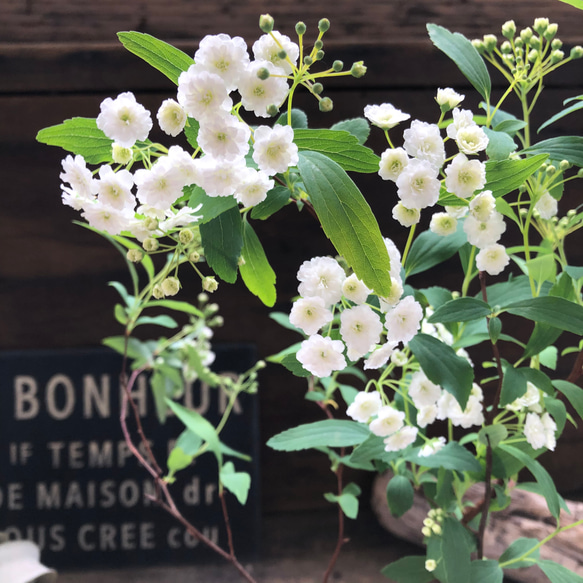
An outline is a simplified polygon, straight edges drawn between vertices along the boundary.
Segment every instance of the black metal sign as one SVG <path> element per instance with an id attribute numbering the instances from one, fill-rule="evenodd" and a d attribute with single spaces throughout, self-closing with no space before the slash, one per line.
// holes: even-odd
<path id="1" fill-rule="evenodd" d="M 87 350 L 0 352 L 0 531 L 6 531 L 11 539 L 30 539 L 41 545 L 43 563 L 58 568 L 67 567 L 154 564 L 208 557 L 211 553 L 179 524 L 145 497 L 153 488 L 152 482 L 133 457 L 123 437 L 120 426 L 119 355 L 105 349 Z M 239 398 L 221 438 L 227 445 L 252 457 L 252 464 L 234 458 L 236 470 L 251 473 L 252 484 L 247 504 L 242 507 L 232 495 L 228 497 L 229 517 L 236 547 L 242 555 L 256 551 L 259 537 L 258 464 L 258 426 L 256 398 L 244 393 Z M 225 548 L 227 541 L 217 487 L 217 462 L 212 454 L 204 454 L 191 467 L 179 473 L 171 489 L 186 518 L 207 536 Z M 134 393 L 146 435 L 159 462 L 163 464 L 184 426 L 172 415 L 162 426 L 158 421 L 147 379 L 139 377 Z M 186 386 L 182 404 L 195 409 L 216 426 L 227 404 L 227 397 L 204 383 L 196 382 Z M 254 364 L 254 352 L 250 346 L 214 346 L 216 358 L 213 369 L 222 373 L 241 373 Z"/>

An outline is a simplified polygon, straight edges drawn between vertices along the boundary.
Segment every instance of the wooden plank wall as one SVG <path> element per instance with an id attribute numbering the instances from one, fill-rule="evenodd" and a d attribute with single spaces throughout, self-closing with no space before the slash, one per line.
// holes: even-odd
<path id="1" fill-rule="evenodd" d="M 308 26 L 308 34 L 315 34 L 317 20 L 326 15 L 332 22 L 326 45 L 327 59 L 364 60 L 370 69 L 363 79 L 338 80 L 325 85 L 336 106 L 328 122 L 361 115 L 365 104 L 388 101 L 422 119 L 434 119 L 433 95 L 437 86 L 455 85 L 470 93 L 457 69 L 426 39 L 425 22 L 435 22 L 472 37 L 497 31 L 504 20 L 514 18 L 520 27 L 530 24 L 536 16 L 547 16 L 560 24 L 561 36 L 567 44 L 583 43 L 583 13 L 554 0 L 519 0 L 509 4 L 500 0 L 388 0 L 315 2 L 282 0 L 275 5 L 259 0 L 245 2 L 185 0 L 100 0 L 1 0 L 0 11 L 0 349 L 24 349 L 97 345 L 102 337 L 120 332 L 110 312 L 116 295 L 106 282 L 125 276 L 121 259 L 105 242 L 71 223 L 77 214 L 60 204 L 58 177 L 62 152 L 35 143 L 36 131 L 72 116 L 96 117 L 101 99 L 124 90 L 134 90 L 139 100 L 153 111 L 174 90 L 168 80 L 119 47 L 114 34 L 120 30 L 139 30 L 176 44 L 191 54 L 202 35 L 223 32 L 244 37 L 250 42 L 258 37 L 258 15 L 270 10 L 279 29 L 293 37 L 293 24 L 302 19 Z M 321 494 L 335 485 L 319 455 L 280 455 L 266 449 L 262 453 L 264 509 L 270 511 L 318 507 L 323 503 Z M 301 261 L 330 249 L 309 216 L 286 207 L 275 220 L 257 227 L 278 276 L 279 299 L 275 309 L 286 310 L 296 290 L 295 274 Z M 256 342 L 262 358 L 299 338 L 280 329 L 267 318 L 267 310 L 240 286 L 222 284 L 216 296 L 227 324 L 217 335 L 218 340 Z M 304 384 L 271 366 L 264 372 L 260 399 L 263 440 L 294 423 L 320 418 L 316 407 L 303 400 Z M 583 75 L 577 65 L 552 77 L 542 108 L 550 112 L 559 108 L 563 98 L 582 93 Z M 390 214 L 395 192 L 371 177 L 359 182 L 378 215 L 383 231 L 400 241 Z M 571 434 L 558 456 L 549 462 L 565 492 L 583 488 L 583 468 L 562 471 L 580 446 L 581 435 Z M 582 120 L 573 118 L 553 129 L 581 133 Z M 315 103 L 304 97 L 299 102 L 310 114 L 316 113 Z M 380 135 L 371 142 L 380 151 Z M 466 106 L 477 107 L 477 99 L 471 98 Z"/>

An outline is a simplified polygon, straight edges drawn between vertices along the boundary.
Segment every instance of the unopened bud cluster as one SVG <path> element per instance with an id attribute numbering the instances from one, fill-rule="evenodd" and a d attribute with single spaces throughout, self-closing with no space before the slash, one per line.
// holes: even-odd
<path id="1" fill-rule="evenodd" d="M 444 511 L 440 508 L 436 509 L 431 509 L 423 522 L 422 533 L 424 537 L 439 536 L 442 534 L 442 524 L 444 517 Z"/>

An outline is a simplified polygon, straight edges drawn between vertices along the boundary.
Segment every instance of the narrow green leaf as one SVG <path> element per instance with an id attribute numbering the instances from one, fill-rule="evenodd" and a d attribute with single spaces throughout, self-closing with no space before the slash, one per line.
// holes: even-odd
<path id="1" fill-rule="evenodd" d="M 328 419 L 298 426 L 284 431 L 269 439 L 266 445 L 278 451 L 294 451 L 319 447 L 345 447 L 361 444 L 370 434 L 368 427 L 357 422 L 345 420 L 332 420 Z"/>
<path id="2" fill-rule="evenodd" d="M 220 480 L 225 488 L 235 495 L 240 504 L 243 505 L 246 503 L 251 483 L 251 478 L 249 474 L 245 472 L 239 472 L 235 471 L 235 465 L 231 462 L 227 462 L 220 470 L 219 476 Z"/>
<path id="3" fill-rule="evenodd" d="M 463 472 L 481 472 L 481 466 L 477 459 L 464 447 L 455 441 L 449 443 L 440 450 L 432 455 L 423 457 L 418 455 L 419 449 L 413 449 L 410 454 L 405 454 L 404 459 L 424 467 L 435 468 L 441 468 Z"/>
<path id="4" fill-rule="evenodd" d="M 203 218 L 199 222 L 199 224 L 207 223 L 229 210 L 238 206 L 236 201 L 233 196 L 223 197 L 209 197 L 201 187 L 193 185 L 184 188 L 183 192 L 189 196 L 188 207 L 195 208 L 201 203 L 202 207 L 199 211 Z"/>
<path id="5" fill-rule="evenodd" d="M 583 583 L 583 577 L 575 573 L 563 565 L 551 560 L 537 560 L 537 566 L 542 570 L 552 583 Z"/>
<path id="6" fill-rule="evenodd" d="M 499 405 L 502 408 L 511 403 L 525 394 L 527 390 L 527 382 L 526 377 L 522 374 L 520 369 L 516 369 L 506 361 L 503 361 L 504 369 L 504 373 Z"/>
<path id="7" fill-rule="evenodd" d="M 538 540 L 534 538 L 521 537 L 513 542 L 500 556 L 498 561 L 501 567 L 511 569 L 527 567 L 531 566 L 538 561 L 540 554 L 539 549 L 529 552 L 540 543 Z M 517 560 L 525 555 L 528 555 L 524 560 Z"/>
<path id="8" fill-rule="evenodd" d="M 284 186 L 277 186 L 267 193 L 266 199 L 254 207 L 251 211 L 251 216 L 253 219 L 264 220 L 270 217 L 286 205 L 289 203 L 291 194 L 289 189 Z"/>
<path id="9" fill-rule="evenodd" d="M 312 376 L 310 372 L 303 368 L 302 364 L 297 360 L 296 354 L 297 350 L 296 352 L 285 354 L 278 362 L 291 372 L 296 376 L 301 377 L 307 377 Z"/>
<path id="10" fill-rule="evenodd" d="M 518 189 L 543 163 L 549 156 L 545 153 L 540 153 L 524 159 L 508 160 L 492 160 L 486 162 L 486 188 L 492 191 L 493 196 L 497 198 Z"/>
<path id="11" fill-rule="evenodd" d="M 370 126 L 367 120 L 362 117 L 340 121 L 331 126 L 330 130 L 337 131 L 347 131 L 358 139 L 359 142 L 362 146 L 367 140 L 370 133 Z"/>
<path id="12" fill-rule="evenodd" d="M 190 146 L 195 150 L 199 148 L 198 141 L 198 134 L 200 129 L 200 125 L 198 121 L 192 117 L 188 117 L 187 122 L 184 128 L 184 133 L 187 140 Z"/>
<path id="13" fill-rule="evenodd" d="M 569 402 L 573 407 L 579 416 L 579 417 L 583 419 L 583 389 L 576 385 L 567 381 L 559 380 L 552 381 L 552 383 L 555 388 L 566 397 Z"/>
<path id="14" fill-rule="evenodd" d="M 583 306 L 560 297 L 544 296 L 521 301 L 510 304 L 505 307 L 505 311 L 534 321 L 544 323 L 573 333 L 579 335 L 583 335 Z"/>
<path id="15" fill-rule="evenodd" d="M 419 333 L 411 340 L 408 345 L 427 376 L 432 382 L 439 385 L 454 396 L 464 411 L 472 388 L 474 376 L 472 367 L 466 359 L 457 355 L 452 348 L 430 335 Z"/>
<path id="16" fill-rule="evenodd" d="M 243 246 L 242 223 L 241 215 L 236 207 L 232 207 L 210 221 L 200 225 L 200 231 L 204 253 L 208 264 L 220 278 L 229 283 L 234 283 L 237 277 L 238 263 Z"/>
<path id="17" fill-rule="evenodd" d="M 486 317 L 491 314 L 491 307 L 486 303 L 481 300 L 469 297 L 464 297 L 451 300 L 435 310 L 428 320 L 429 323 L 437 323 L 464 322 Z"/>
<path id="18" fill-rule="evenodd" d="M 504 132 L 491 130 L 487 128 L 483 128 L 489 140 L 488 145 L 486 149 L 486 153 L 490 160 L 506 160 L 510 155 L 510 154 L 516 150 L 517 145 L 509 134 Z"/>
<path id="19" fill-rule="evenodd" d="M 429 583 L 434 580 L 434 575 L 430 572 L 426 570 L 425 566 L 426 556 L 408 556 L 397 560 L 386 566 L 381 571 L 382 574 L 396 583 Z"/>
<path id="20" fill-rule="evenodd" d="M 261 300 L 266 306 L 271 307 L 275 304 L 276 296 L 276 291 L 275 287 L 276 275 L 268 261 L 263 248 L 258 238 L 253 229 L 246 220 L 243 223 L 243 242 L 242 257 L 244 262 L 239 267 L 242 279 L 249 290 Z"/>
<path id="21" fill-rule="evenodd" d="M 112 140 L 106 137 L 104 133 L 97 127 L 95 118 L 88 118 L 77 117 L 66 120 L 61 124 L 42 129 L 38 133 L 36 137 L 38 142 L 53 146 L 57 146 L 74 154 L 83 156 L 87 164 L 100 164 L 106 162 L 112 162 Z"/>
<path id="22" fill-rule="evenodd" d="M 389 481 L 387 485 L 386 495 L 389 508 L 393 517 L 400 517 L 408 511 L 412 507 L 414 498 L 414 490 L 410 480 L 404 476 L 398 475 L 394 475 Z"/>
<path id="23" fill-rule="evenodd" d="M 468 39 L 459 33 L 452 33 L 448 30 L 436 24 L 427 24 L 427 28 L 430 38 L 435 46 L 446 54 L 453 61 L 468 80 L 487 102 L 491 91 L 491 80 L 486 66 L 482 58 L 476 49 Z"/>
<path id="24" fill-rule="evenodd" d="M 514 118 L 515 119 L 506 119 L 497 124 L 492 128 L 497 132 L 502 132 L 506 133 L 511 136 L 513 136 L 519 131 L 524 128 L 528 125 L 525 121 Z"/>
<path id="25" fill-rule="evenodd" d="M 538 128 L 537 133 L 539 133 L 543 129 L 547 127 L 553 123 L 574 112 L 580 109 L 583 109 L 583 101 L 579 101 L 574 104 L 560 112 L 554 115 L 546 121 Z M 582 5 L 583 7 L 583 0 L 581 0 Z"/>
<path id="26" fill-rule="evenodd" d="M 281 326 L 287 329 L 297 332 L 300 330 L 297 327 L 290 323 L 289 318 L 289 314 L 284 312 L 270 312 L 269 317 L 276 322 Z"/>
<path id="27" fill-rule="evenodd" d="M 470 580 L 471 574 L 471 548 L 468 531 L 465 528 L 457 519 L 446 517 L 442 524 L 442 529 L 443 533 L 440 538 L 440 548 L 441 562 L 439 562 L 435 574 L 443 574 L 440 580 L 443 583 L 466 583 Z"/>
<path id="28" fill-rule="evenodd" d="M 174 300 L 169 300 L 152 300 L 147 303 L 145 307 L 162 307 L 173 310 L 182 312 L 199 317 L 203 317 L 204 316 L 203 312 L 191 304 L 187 302 Z"/>
<path id="29" fill-rule="evenodd" d="M 129 32 L 119 32 L 118 36 L 121 42 L 126 49 L 141 58 L 153 67 L 160 71 L 176 84 L 181 73 L 187 70 L 190 66 L 194 64 L 194 60 L 181 50 L 148 34 L 133 31 Z"/>
<path id="30" fill-rule="evenodd" d="M 339 165 L 319 152 L 300 152 L 299 169 L 311 201 L 323 227 L 324 231 L 336 248 L 356 274 L 368 287 L 382 297 L 389 296 L 391 281 L 389 273 L 390 261 L 386 247 L 377 222 L 368 204 L 354 183 Z"/>
<path id="31" fill-rule="evenodd" d="M 527 359 L 540 353 L 545 349 L 554 344 L 563 331 L 551 325 L 538 322 L 536 322 L 528 341 L 522 358 Z"/>
<path id="32" fill-rule="evenodd" d="M 180 447 L 174 447 L 170 453 L 167 461 L 167 465 L 169 472 L 169 478 L 172 479 L 176 472 L 180 471 L 188 467 L 192 463 L 193 459 L 193 455 L 186 454 Z"/>
<path id="33" fill-rule="evenodd" d="M 522 151 L 521 154 L 532 156 L 540 154 L 548 154 L 552 160 L 566 160 L 570 163 L 579 167 L 583 167 L 583 136 L 559 136 L 561 137 L 552 138 L 539 142 Z"/>
<path id="34" fill-rule="evenodd" d="M 178 327 L 178 323 L 174 319 L 167 315 L 159 315 L 154 317 L 146 316 L 142 316 L 136 321 L 136 325 L 143 325 L 148 324 L 152 325 L 161 326 L 167 328 L 173 329 Z"/>
<path id="35" fill-rule="evenodd" d="M 573 6 L 581 10 L 583 10 L 583 0 L 559 0 L 561 1 L 568 4 Z"/>
<path id="36" fill-rule="evenodd" d="M 491 559 L 486 559 L 484 560 L 476 560 L 472 561 L 470 566 L 471 570 L 470 579 L 470 583 L 503 583 L 504 575 L 503 571 L 499 565 L 498 561 Z"/>

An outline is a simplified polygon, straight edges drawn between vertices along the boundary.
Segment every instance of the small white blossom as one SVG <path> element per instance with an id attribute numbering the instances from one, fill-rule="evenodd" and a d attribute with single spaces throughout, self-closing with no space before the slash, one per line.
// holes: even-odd
<path id="1" fill-rule="evenodd" d="M 165 99 L 162 103 L 157 113 L 157 119 L 161 130 L 168 135 L 175 137 L 182 132 L 185 126 L 187 118 L 186 112 L 178 102 L 172 99 Z"/>
<path id="2" fill-rule="evenodd" d="M 495 199 L 490 190 L 485 190 L 474 197 L 469 206 L 470 215 L 474 217 L 478 221 L 482 222 L 487 221 L 495 210 Z"/>
<path id="3" fill-rule="evenodd" d="M 93 198 L 92 195 L 97 193 L 97 186 L 92 174 L 91 170 L 87 168 L 85 159 L 80 155 L 73 156 L 69 155 L 61 161 L 63 172 L 59 177 L 64 182 L 70 184 L 72 190 L 81 198 L 89 200 Z"/>
<path id="4" fill-rule="evenodd" d="M 262 35 L 252 46 L 253 56 L 258 60 L 270 61 L 276 67 L 283 70 L 286 75 L 290 75 L 297 62 L 299 55 L 299 48 L 297 44 L 291 41 L 289 37 L 275 30 L 270 34 Z M 282 59 L 280 55 L 282 50 L 286 52 L 286 57 Z"/>
<path id="5" fill-rule="evenodd" d="M 549 451 L 554 451 L 556 444 L 556 435 L 557 425 L 548 412 L 546 412 L 540 417 L 544 427 L 546 439 L 545 446 Z"/>
<path id="6" fill-rule="evenodd" d="M 471 215 L 465 218 L 463 227 L 469 243 L 481 249 L 496 244 L 506 229 L 506 224 L 501 214 L 496 211 L 493 211 L 487 221 L 479 221 Z"/>
<path id="7" fill-rule="evenodd" d="M 308 335 L 312 335 L 318 332 L 323 326 L 332 321 L 333 317 L 332 312 L 325 305 L 324 300 L 320 297 L 308 297 L 298 299 L 293 303 L 289 318 L 290 323 L 304 331 Z"/>
<path id="8" fill-rule="evenodd" d="M 382 400 L 380 394 L 376 391 L 368 392 L 360 391 L 356 396 L 353 402 L 347 409 L 346 413 L 353 419 L 362 423 L 367 423 L 370 418 L 378 413 L 382 405 Z"/>
<path id="9" fill-rule="evenodd" d="M 363 356 L 370 351 L 373 346 L 379 342 L 381 333 L 383 328 L 379 315 L 366 305 L 361 305 L 342 311 L 340 319 L 340 333 L 344 342 L 347 347 L 347 355 L 350 360 L 354 361 Z"/>
<path id="10" fill-rule="evenodd" d="M 455 140 L 457 135 L 458 130 L 464 127 L 467 127 L 472 125 L 476 125 L 473 119 L 473 114 L 471 110 L 460 110 L 459 108 L 455 108 L 452 113 L 453 118 L 453 122 L 447 126 L 446 131 L 448 137 Z"/>
<path id="11" fill-rule="evenodd" d="M 407 296 L 401 299 L 397 305 L 386 314 L 385 322 L 385 326 L 387 330 L 387 339 L 405 343 L 409 342 L 416 334 L 420 327 L 420 323 L 423 316 L 423 312 L 420 304 L 411 296 Z"/>
<path id="12" fill-rule="evenodd" d="M 409 386 L 408 392 L 416 408 L 418 408 L 435 405 L 442 393 L 441 387 L 440 387 L 429 380 L 423 371 L 417 371 L 412 376 Z"/>
<path id="13" fill-rule="evenodd" d="M 476 265 L 479 271 L 484 271 L 493 276 L 500 274 L 509 263 L 510 259 L 504 246 L 500 244 L 495 244 L 482 248 L 476 257 Z"/>
<path id="14" fill-rule="evenodd" d="M 418 159 L 411 159 L 400 175 L 396 182 L 398 190 L 397 193 L 403 205 L 408 208 L 420 209 L 434 205 L 439 200 L 440 182 L 437 177 L 437 170 L 429 161 Z"/>
<path id="15" fill-rule="evenodd" d="M 419 223 L 420 217 L 420 210 L 417 208 L 408 208 L 400 202 L 394 206 L 392 210 L 392 214 L 393 218 L 397 221 L 403 226 L 408 228 L 415 224 Z"/>
<path id="16" fill-rule="evenodd" d="M 277 69 L 270 61 L 253 61 L 247 68 L 240 81 L 238 89 L 241 96 L 241 102 L 244 108 L 248 111 L 253 111 L 257 117 L 269 117 L 268 108 L 274 105 L 279 107 L 288 94 L 289 88 L 286 78 L 281 76 L 281 70 Z M 259 79 L 258 72 L 262 69 L 267 69 L 271 75 L 266 79 Z"/>
<path id="17" fill-rule="evenodd" d="M 459 129 L 456 136 L 456 142 L 461 152 L 469 155 L 476 154 L 486 149 L 488 145 L 489 140 L 486 134 L 482 128 L 476 124 L 464 127 Z"/>
<path id="18" fill-rule="evenodd" d="M 364 369 L 378 369 L 386 364 L 393 353 L 398 342 L 387 342 L 374 350 L 364 362 Z"/>
<path id="19" fill-rule="evenodd" d="M 100 104 L 100 113 L 96 119 L 97 126 L 109 138 L 117 142 L 124 147 L 131 148 L 137 140 L 145 141 L 153 125 L 150 113 L 138 102 L 132 92 L 125 92 L 118 95 L 116 99 L 107 98 Z"/>
<path id="20" fill-rule="evenodd" d="M 410 118 L 410 115 L 405 113 L 388 103 L 384 103 L 380 105 L 367 105 L 364 109 L 364 115 L 372 124 L 382 129 L 389 129 Z"/>
<path id="21" fill-rule="evenodd" d="M 417 418 L 417 425 L 422 428 L 423 428 L 432 423 L 436 420 L 438 411 L 438 407 L 434 404 L 421 407 L 418 409 Z"/>
<path id="22" fill-rule="evenodd" d="M 347 363 L 343 355 L 344 346 L 341 340 L 333 340 L 328 337 L 323 337 L 319 334 L 315 334 L 302 342 L 301 346 L 296 355 L 297 359 L 307 371 L 318 377 L 322 378 L 330 376 L 333 371 L 345 369 Z"/>
<path id="23" fill-rule="evenodd" d="M 389 312 L 400 300 L 403 294 L 403 287 L 401 278 L 397 279 L 391 278 L 391 282 L 390 295 L 383 297 L 379 297 L 379 306 L 382 312 L 385 313 Z"/>
<path id="24" fill-rule="evenodd" d="M 445 185 L 448 191 L 454 194 L 460 198 L 468 198 L 477 190 L 481 190 L 486 182 L 486 177 L 485 164 L 477 160 L 468 160 L 464 153 L 459 153 L 445 169 Z"/>
<path id="25" fill-rule="evenodd" d="M 396 409 L 388 404 L 380 408 L 376 418 L 369 425 L 371 432 L 378 436 L 385 437 L 394 433 L 400 429 L 403 425 L 405 417 L 405 413 Z"/>
<path id="26" fill-rule="evenodd" d="M 134 182 L 132 174 L 127 170 L 122 169 L 115 173 L 110 165 L 102 165 L 99 170 L 99 179 L 97 182 L 98 200 L 107 205 L 117 209 L 128 209 L 133 210 L 135 207 L 135 198 L 131 192 Z"/>
<path id="27" fill-rule="evenodd" d="M 436 102 L 441 106 L 447 106 L 448 109 L 453 109 L 462 102 L 466 95 L 459 94 L 451 88 L 439 88 L 437 91 Z"/>
<path id="28" fill-rule="evenodd" d="M 174 145 L 169 148 L 167 156 L 168 162 L 175 170 L 178 178 L 181 182 L 182 186 L 186 186 L 198 183 L 199 175 L 199 167 L 201 164 L 201 158 L 193 159 L 191 155 L 178 145 Z"/>
<path id="29" fill-rule="evenodd" d="M 524 395 L 516 399 L 511 403 L 505 406 L 508 409 L 514 411 L 520 411 L 523 409 L 528 409 L 532 410 L 532 407 L 538 405 L 540 401 L 540 392 L 538 388 L 531 382 L 527 380 L 527 389 Z"/>
<path id="30" fill-rule="evenodd" d="M 404 149 L 399 147 L 400 148 L 388 148 L 382 153 L 380 161 L 378 175 L 384 180 L 390 180 L 395 182 L 403 170 L 409 162 L 409 158 Z"/>
<path id="31" fill-rule="evenodd" d="M 524 426 L 524 432 L 527 442 L 536 450 L 546 446 L 547 442 L 547 434 L 545 426 L 540 416 L 535 413 L 527 413 L 526 420 Z"/>
<path id="32" fill-rule="evenodd" d="M 182 175 L 167 155 L 159 158 L 152 167 L 151 169 L 140 169 L 135 172 L 134 176 L 134 180 L 137 187 L 137 197 L 140 202 L 165 211 L 182 195 L 182 189 L 184 184 Z"/>
<path id="33" fill-rule="evenodd" d="M 539 199 L 535 204 L 535 208 L 539 213 L 540 217 L 547 220 L 557 215 L 558 209 L 558 202 L 549 192 L 545 192 Z"/>
<path id="34" fill-rule="evenodd" d="M 345 279 L 342 285 L 342 290 L 344 297 L 356 304 L 364 304 L 371 293 L 371 291 L 354 273 Z"/>
<path id="35" fill-rule="evenodd" d="M 230 161 L 245 156 L 249 150 L 249 141 L 251 133 L 249 126 L 230 114 L 217 115 L 200 123 L 200 127 L 197 138 L 198 144 L 205 153 L 214 157 Z"/>
<path id="36" fill-rule="evenodd" d="M 468 206 L 464 205 L 458 206 L 445 206 L 445 211 L 452 217 L 456 219 L 463 218 L 468 212 Z"/>
<path id="37" fill-rule="evenodd" d="M 399 451 L 404 449 L 415 442 L 418 432 L 418 428 L 411 426 L 405 426 L 395 433 L 384 439 L 385 451 L 390 452 Z"/>
<path id="38" fill-rule="evenodd" d="M 430 223 L 430 230 L 436 234 L 442 236 L 447 236 L 456 232 L 457 228 L 457 220 L 445 212 L 440 212 L 432 215 Z"/>
<path id="39" fill-rule="evenodd" d="M 234 195 L 237 201 L 247 207 L 254 206 L 265 200 L 267 194 L 274 186 L 274 181 L 267 175 L 263 172 L 250 168 L 246 168 L 242 170 L 237 188 Z"/>
<path id="40" fill-rule="evenodd" d="M 452 395 L 448 402 L 447 417 L 452 420 L 453 425 L 468 428 L 477 425 L 482 425 L 484 422 L 483 407 L 481 400 L 477 397 L 473 395 L 469 396 L 465 409 L 462 411 L 460 406 L 456 399 Z M 438 401 L 438 418 L 440 418 L 440 408 L 441 402 L 445 394 L 445 391 Z"/>
<path id="41" fill-rule="evenodd" d="M 92 227 L 106 232 L 111 235 L 119 235 L 122 231 L 126 230 L 135 213 L 127 209 L 117 209 L 110 206 L 106 205 L 99 201 L 93 203 L 86 206 L 82 215 Z"/>
<path id="42" fill-rule="evenodd" d="M 239 187 L 241 177 L 247 167 L 244 158 L 240 158 L 230 161 L 209 156 L 205 156 L 201 161 L 199 168 L 199 184 L 205 191 L 208 196 L 215 197 L 221 197 L 234 195 Z"/>
<path id="43" fill-rule="evenodd" d="M 404 150 L 411 156 L 420 160 L 424 160 L 428 162 L 437 169 L 441 168 L 445 160 L 445 148 L 439 127 L 435 124 L 431 124 L 418 120 L 414 120 L 411 124 L 410 128 L 404 131 Z"/>
<path id="44" fill-rule="evenodd" d="M 406 365 L 408 361 L 408 358 L 404 351 L 399 350 L 395 350 L 391 355 L 390 359 L 392 364 L 399 367 L 402 367 Z"/>
<path id="45" fill-rule="evenodd" d="M 427 443 L 420 449 L 419 453 L 419 457 L 427 457 L 432 455 L 436 453 L 442 449 L 446 445 L 446 441 L 445 437 L 441 436 L 434 439 Z"/>
<path id="46" fill-rule="evenodd" d="M 165 218 L 159 222 L 159 226 L 158 228 L 162 233 L 166 233 L 176 228 L 186 226 L 195 223 L 202 218 L 202 215 L 195 215 L 193 214 L 201 210 L 202 205 L 198 205 L 197 207 L 193 208 L 186 206 L 183 207 L 178 210 L 169 209 L 164 212 Z"/>
<path id="47" fill-rule="evenodd" d="M 277 125 L 272 128 L 265 126 L 261 126 L 256 129 L 254 133 L 254 144 L 253 159 L 262 171 L 269 175 L 285 172 L 290 166 L 296 165 L 299 159 L 297 145 L 293 142 L 294 134 L 292 127 L 285 125 Z"/>
<path id="48" fill-rule="evenodd" d="M 342 296 L 342 285 L 346 277 L 345 273 L 343 269 L 336 260 L 328 257 L 315 257 L 308 261 L 304 261 L 300 267 L 297 274 L 297 278 L 300 282 L 298 289 L 299 294 L 305 297 L 319 296 L 324 299 L 326 306 L 334 304 L 340 300 Z"/>
<path id="49" fill-rule="evenodd" d="M 385 237 L 383 239 L 389 256 L 390 262 L 390 270 L 389 272 L 392 280 L 396 280 L 401 282 L 401 254 L 398 248 L 392 239 Z"/>

